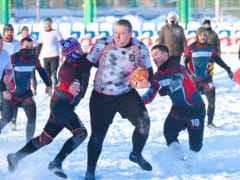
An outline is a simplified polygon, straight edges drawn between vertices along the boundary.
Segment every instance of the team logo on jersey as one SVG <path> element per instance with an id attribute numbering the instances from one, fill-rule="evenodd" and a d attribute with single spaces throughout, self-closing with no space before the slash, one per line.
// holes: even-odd
<path id="1" fill-rule="evenodd" d="M 129 61 L 135 61 L 135 55 L 133 54 L 129 54 Z"/>

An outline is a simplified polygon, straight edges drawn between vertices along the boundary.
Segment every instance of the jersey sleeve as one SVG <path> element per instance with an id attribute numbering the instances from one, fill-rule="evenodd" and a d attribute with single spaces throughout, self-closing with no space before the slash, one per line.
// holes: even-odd
<path id="1" fill-rule="evenodd" d="M 6 53 L 6 63 L 7 61 L 5 68 L 3 69 L 8 70 L 12 69 L 12 66 L 11 59 L 8 53 L 5 51 Z"/>
<path id="2" fill-rule="evenodd" d="M 57 31 L 57 37 L 58 41 L 61 41 L 63 39 L 62 35 L 60 31 Z"/>
<path id="3" fill-rule="evenodd" d="M 39 35 L 38 43 L 43 44 L 43 32 L 40 32 Z"/>
<path id="4" fill-rule="evenodd" d="M 87 60 L 94 64 L 97 64 L 101 55 L 102 49 L 103 49 L 106 42 L 106 39 L 105 38 L 103 39 L 98 40 L 96 44 L 95 43 L 89 51 L 87 56 Z"/>
<path id="5" fill-rule="evenodd" d="M 140 66 L 144 68 L 144 69 L 148 69 L 152 67 L 150 57 L 148 48 L 142 43 L 140 43 L 140 53 L 139 62 Z"/>

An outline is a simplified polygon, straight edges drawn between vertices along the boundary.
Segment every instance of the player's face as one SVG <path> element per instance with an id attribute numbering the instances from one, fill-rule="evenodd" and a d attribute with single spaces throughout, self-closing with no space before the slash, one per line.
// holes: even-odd
<path id="1" fill-rule="evenodd" d="M 204 43 L 205 43 L 207 39 L 207 35 L 203 32 L 201 32 L 198 36 L 198 38 L 199 42 L 203 44 Z"/>
<path id="2" fill-rule="evenodd" d="M 9 42 L 13 40 L 14 32 L 13 30 L 6 30 L 4 33 L 4 40 L 8 41 Z"/>
<path id="3" fill-rule="evenodd" d="M 83 51 L 81 47 L 81 45 L 80 47 L 74 50 L 74 52 L 75 52 L 81 55 L 82 53 L 83 55 Z"/>
<path id="4" fill-rule="evenodd" d="M 129 33 L 128 27 L 123 25 L 118 25 L 118 23 L 115 27 L 114 32 L 114 41 L 117 47 L 122 47 L 126 46 L 129 42 L 131 37 L 132 37 L 132 32 L 130 31 Z"/>
<path id="5" fill-rule="evenodd" d="M 51 30 L 52 26 L 52 23 L 47 21 L 46 23 L 45 21 L 45 30 L 47 31 Z"/>
<path id="6" fill-rule="evenodd" d="M 210 24 L 204 24 L 203 27 L 206 28 L 206 29 L 211 27 Z"/>
<path id="7" fill-rule="evenodd" d="M 33 42 L 24 41 L 20 46 L 21 49 L 33 49 Z"/>
<path id="8" fill-rule="evenodd" d="M 1 38 L 0 40 L 0 53 L 1 53 L 3 46 L 3 42 Z"/>
<path id="9" fill-rule="evenodd" d="M 22 38 L 28 37 L 29 33 L 27 30 L 23 30 L 22 33 Z"/>
<path id="10" fill-rule="evenodd" d="M 165 52 L 163 52 L 158 49 L 154 49 L 151 51 L 151 55 L 153 60 L 157 67 L 159 67 L 163 64 L 168 60 L 168 54 Z"/>

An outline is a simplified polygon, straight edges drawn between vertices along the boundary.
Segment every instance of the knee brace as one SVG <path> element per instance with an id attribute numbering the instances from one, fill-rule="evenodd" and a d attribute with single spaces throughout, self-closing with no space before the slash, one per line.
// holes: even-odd
<path id="1" fill-rule="evenodd" d="M 86 139 L 87 135 L 87 130 L 84 128 L 77 128 L 79 129 L 75 129 L 72 131 L 73 135 L 72 139 L 74 144 L 74 147 L 78 146 Z"/>
<path id="2" fill-rule="evenodd" d="M 33 143 L 36 148 L 39 148 L 49 144 L 52 142 L 53 138 L 44 131 L 41 135 L 35 138 Z"/>

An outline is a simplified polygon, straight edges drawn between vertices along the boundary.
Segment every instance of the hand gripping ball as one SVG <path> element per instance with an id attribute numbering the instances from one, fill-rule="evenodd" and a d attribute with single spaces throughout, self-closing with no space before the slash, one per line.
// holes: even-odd
<path id="1" fill-rule="evenodd" d="M 144 79 L 148 79 L 148 71 L 142 68 L 143 67 L 139 67 L 133 71 L 130 76 L 130 83 L 133 88 L 140 88 L 141 83 L 143 83 Z"/>

